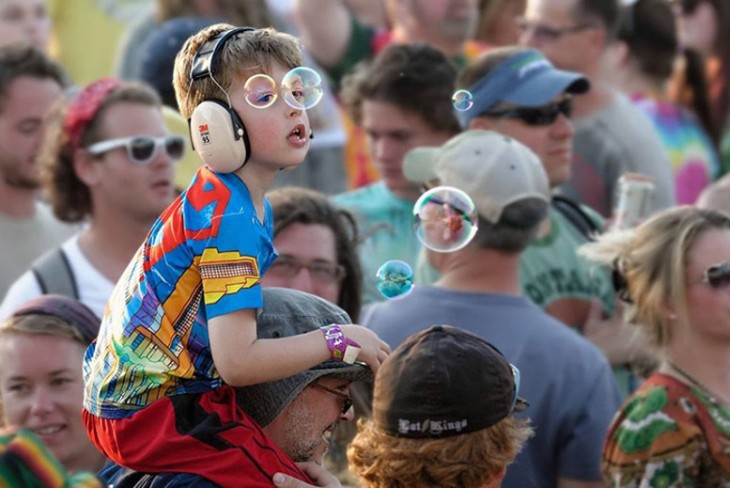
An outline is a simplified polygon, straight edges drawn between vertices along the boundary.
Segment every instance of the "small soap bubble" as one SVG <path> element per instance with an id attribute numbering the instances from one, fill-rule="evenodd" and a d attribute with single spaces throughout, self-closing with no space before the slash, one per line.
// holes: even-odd
<path id="1" fill-rule="evenodd" d="M 274 104 L 278 96 L 276 82 L 270 76 L 263 74 L 257 74 L 249 78 L 244 85 L 245 98 L 248 104 L 257 109 L 264 109 Z"/>
<path id="2" fill-rule="evenodd" d="M 456 110 L 461 112 L 469 110 L 474 104 L 473 96 L 468 90 L 460 89 L 455 92 L 452 97 L 452 101 L 453 105 Z"/>
<path id="3" fill-rule="evenodd" d="M 445 186 L 440 186 L 431 189 L 420 196 L 413 208 L 414 226 L 418 239 L 429 249 L 440 252 L 451 252 L 461 249 L 469 243 L 476 233 L 478 222 L 478 215 L 473 202 L 467 194 L 456 188 Z"/>
<path id="4" fill-rule="evenodd" d="M 285 102 L 294 108 L 301 109 L 309 109 L 318 104 L 323 95 L 322 80 L 319 74 L 315 70 L 305 67 L 297 67 L 286 73 L 282 80 L 282 92 Z"/>
<path id="5" fill-rule="evenodd" d="M 411 292 L 413 288 L 413 272 L 411 267 L 406 262 L 398 260 L 389 260 L 380 267 L 376 274 L 376 285 L 378 290 L 382 296 L 388 299 L 400 298 L 405 296 Z"/>

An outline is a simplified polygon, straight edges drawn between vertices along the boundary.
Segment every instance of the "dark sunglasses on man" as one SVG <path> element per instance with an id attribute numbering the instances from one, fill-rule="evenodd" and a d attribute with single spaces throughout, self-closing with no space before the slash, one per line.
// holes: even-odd
<path id="1" fill-rule="evenodd" d="M 542 106 L 534 107 L 517 107 L 500 110 L 488 111 L 480 115 L 485 117 L 508 118 L 520 119 L 529 125 L 536 126 L 552 125 L 561 113 L 567 118 L 571 117 L 573 106 L 572 98 L 566 98 L 557 102 L 552 102 Z"/>
<path id="2" fill-rule="evenodd" d="M 102 141 L 93 144 L 87 148 L 87 151 L 94 156 L 98 156 L 107 152 L 120 148 L 125 148 L 130 162 L 139 165 L 145 165 L 153 161 L 161 149 L 164 149 L 171 160 L 175 161 L 179 160 L 183 157 L 185 148 L 185 139 L 179 136 L 154 137 L 150 136 L 133 136 L 135 137 L 120 138 Z"/>

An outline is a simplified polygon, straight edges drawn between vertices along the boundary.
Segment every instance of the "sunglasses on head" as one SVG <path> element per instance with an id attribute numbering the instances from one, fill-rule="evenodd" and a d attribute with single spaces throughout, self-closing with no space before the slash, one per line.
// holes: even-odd
<path id="1" fill-rule="evenodd" d="M 153 137 L 149 136 L 133 136 L 135 137 L 121 138 L 108 140 L 95 143 L 87 148 L 88 152 L 93 155 L 98 156 L 107 152 L 120 148 L 125 148 L 129 159 L 133 164 L 144 165 L 150 163 L 157 155 L 160 149 L 164 149 L 169 157 L 174 161 L 181 159 L 184 155 L 185 143 L 184 139 L 179 136 Z"/>
<path id="2" fill-rule="evenodd" d="M 730 263 L 726 262 L 710 266 L 704 273 L 703 282 L 708 284 L 714 289 L 722 289 L 730 286 Z"/>
<path id="3" fill-rule="evenodd" d="M 570 118 L 573 106 L 572 98 L 567 98 L 558 102 L 554 102 L 538 107 L 519 107 L 493 111 L 489 111 L 482 114 L 482 116 L 504 118 L 513 118 L 520 119 L 529 125 L 536 126 L 552 125 L 561 113 L 566 117 Z"/>

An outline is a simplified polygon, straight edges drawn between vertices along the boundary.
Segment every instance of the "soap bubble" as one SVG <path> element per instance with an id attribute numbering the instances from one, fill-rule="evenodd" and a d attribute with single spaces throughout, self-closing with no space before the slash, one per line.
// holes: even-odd
<path id="1" fill-rule="evenodd" d="M 263 109 L 272 106 L 278 97 L 278 92 L 275 81 L 269 76 L 264 74 L 259 74 L 249 77 L 244 86 L 245 98 L 248 104 L 257 109 Z"/>
<path id="2" fill-rule="evenodd" d="M 417 236 L 424 246 L 432 250 L 440 252 L 451 252 L 461 249 L 469 243 L 476 233 L 478 224 L 478 216 L 473 202 L 467 194 L 456 188 L 445 186 L 438 186 L 422 194 L 414 206 L 414 225 Z"/>
<path id="3" fill-rule="evenodd" d="M 376 285 L 378 290 L 382 296 L 388 299 L 400 298 L 405 296 L 411 292 L 413 288 L 413 270 L 406 262 L 398 260 L 389 260 L 380 267 L 376 274 Z"/>
<path id="4" fill-rule="evenodd" d="M 473 96 L 468 90 L 460 89 L 455 92 L 452 97 L 452 101 L 454 108 L 458 111 L 463 112 L 468 110 L 472 107 L 474 103 Z"/>
<path id="5" fill-rule="evenodd" d="M 282 79 L 282 92 L 285 102 L 294 108 L 303 109 L 309 109 L 317 105 L 323 96 L 322 81 L 320 76 L 315 70 L 305 67 L 297 67 L 286 73 Z"/>
<path id="6" fill-rule="evenodd" d="M 272 77 L 265 74 L 257 74 L 248 78 L 244 86 L 246 102 L 256 109 L 264 109 L 273 105 L 281 93 L 285 102 L 293 108 L 304 110 L 314 107 L 321 99 L 323 95 L 322 82 L 320 75 L 315 71 L 306 67 L 297 67 L 287 72 L 282 79 L 281 91 Z"/>

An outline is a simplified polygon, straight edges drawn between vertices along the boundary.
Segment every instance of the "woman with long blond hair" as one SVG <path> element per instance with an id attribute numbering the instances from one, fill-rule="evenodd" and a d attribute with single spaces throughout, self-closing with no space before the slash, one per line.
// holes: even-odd
<path id="1" fill-rule="evenodd" d="M 660 366 L 625 402 L 612 423 L 603 449 L 602 472 L 610 487 L 649 486 L 726 486 L 730 478 L 730 216 L 719 212 L 688 206 L 680 206 L 658 213 L 634 230 L 605 233 L 596 242 L 585 245 L 580 252 L 591 259 L 613 267 L 615 286 L 626 303 L 627 321 L 638 326 L 655 347 Z"/>

